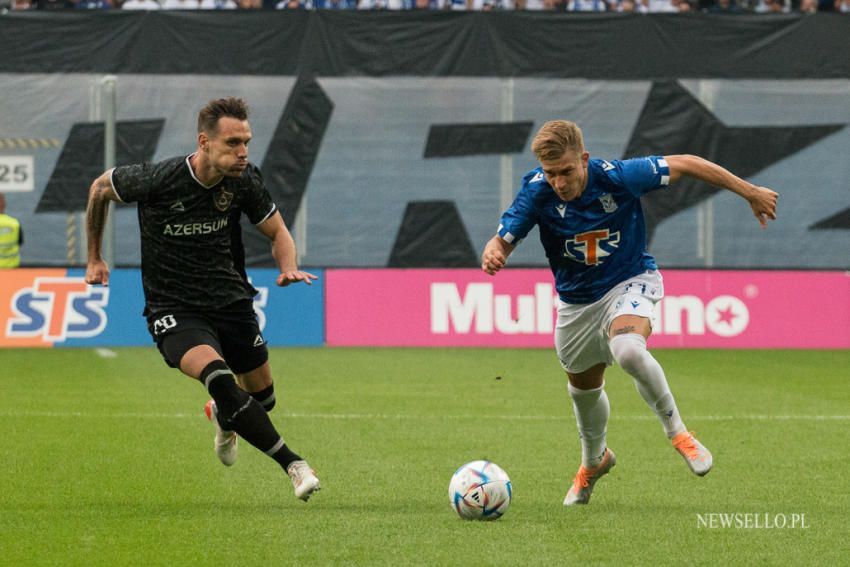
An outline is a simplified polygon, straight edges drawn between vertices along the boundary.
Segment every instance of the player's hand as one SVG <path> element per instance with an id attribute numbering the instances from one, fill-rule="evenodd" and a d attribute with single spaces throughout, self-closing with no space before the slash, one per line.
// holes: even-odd
<path id="1" fill-rule="evenodd" d="M 307 272 L 295 269 L 290 270 L 286 270 L 279 275 L 276 282 L 278 286 L 283 287 L 287 286 L 293 283 L 304 282 L 309 285 L 311 285 L 313 280 L 319 279 L 317 278 L 319 277 Z"/>
<path id="2" fill-rule="evenodd" d="M 754 214 L 759 221 L 763 229 L 767 229 L 767 219 L 777 219 L 776 210 L 778 194 L 766 187 L 757 187 L 754 193 L 748 199 L 749 203 Z"/>
<path id="3" fill-rule="evenodd" d="M 104 286 L 108 286 L 110 271 L 106 261 L 102 260 L 89 261 L 86 269 L 85 282 L 88 284 L 101 284 Z"/>
<path id="4" fill-rule="evenodd" d="M 507 258 L 504 252 L 498 248 L 488 248 L 483 252 L 482 259 L 482 264 L 481 269 L 490 275 L 493 275 L 505 266 Z"/>

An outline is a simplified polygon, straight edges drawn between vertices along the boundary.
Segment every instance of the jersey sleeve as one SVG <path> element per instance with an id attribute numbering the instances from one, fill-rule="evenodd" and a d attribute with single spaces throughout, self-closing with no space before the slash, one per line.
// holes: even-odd
<path id="1" fill-rule="evenodd" d="M 251 167 L 249 172 L 246 172 L 248 179 L 248 194 L 245 202 L 242 207 L 244 212 L 252 224 L 256 225 L 261 223 L 273 215 L 277 208 L 266 188 L 261 174 L 259 168 Z"/>
<path id="2" fill-rule="evenodd" d="M 636 158 L 625 160 L 616 160 L 612 162 L 614 167 L 606 172 L 612 179 L 636 197 L 639 197 L 651 191 L 668 185 L 670 178 L 669 164 L 662 156 L 647 156 L 649 157 Z"/>
<path id="3" fill-rule="evenodd" d="M 520 241 L 526 237 L 528 233 L 538 221 L 538 216 L 533 205 L 533 200 L 528 187 L 528 183 L 526 180 L 521 188 L 512 204 L 502 216 L 497 233 L 500 237 L 510 244 L 517 245 Z"/>
<path id="4" fill-rule="evenodd" d="M 153 166 L 149 163 L 138 164 L 116 167 L 111 174 L 111 181 L 116 194 L 121 201 L 126 203 L 145 200 L 151 191 L 153 175 Z"/>

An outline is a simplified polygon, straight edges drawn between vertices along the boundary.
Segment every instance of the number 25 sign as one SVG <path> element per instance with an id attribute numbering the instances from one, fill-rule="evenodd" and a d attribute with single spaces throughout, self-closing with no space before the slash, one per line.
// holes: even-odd
<path id="1" fill-rule="evenodd" d="M 34 190 L 34 161 L 32 156 L 0 156 L 0 192 L 25 192 Z"/>

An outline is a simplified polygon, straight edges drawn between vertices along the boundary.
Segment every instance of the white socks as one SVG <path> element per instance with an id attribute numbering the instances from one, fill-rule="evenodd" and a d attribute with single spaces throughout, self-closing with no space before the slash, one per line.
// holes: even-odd
<path id="1" fill-rule="evenodd" d="M 594 469 L 600 465 L 605 456 L 607 424 L 610 413 L 610 406 L 603 386 L 590 390 L 577 389 L 568 383 L 568 390 L 573 402 L 577 424 L 582 446 L 582 465 L 588 469 Z"/>
<path id="2" fill-rule="evenodd" d="M 631 333 L 616 336 L 610 340 L 610 349 L 616 361 L 634 380 L 636 388 L 643 399 L 658 417 L 668 438 L 672 440 L 678 434 L 687 431 L 680 416 L 663 371 L 660 365 L 646 349 L 646 340 L 643 336 Z"/>
<path id="3" fill-rule="evenodd" d="M 615 336 L 610 342 L 610 349 L 617 363 L 629 374 L 633 377 L 637 391 L 659 419 L 669 440 L 686 431 L 661 366 L 647 350 L 645 337 L 632 333 Z M 610 414 L 610 406 L 603 385 L 598 388 L 583 391 L 568 384 L 569 393 L 573 403 L 577 424 L 582 446 L 582 466 L 591 470 L 597 468 L 604 458 L 607 446 L 606 442 L 607 424 Z"/>

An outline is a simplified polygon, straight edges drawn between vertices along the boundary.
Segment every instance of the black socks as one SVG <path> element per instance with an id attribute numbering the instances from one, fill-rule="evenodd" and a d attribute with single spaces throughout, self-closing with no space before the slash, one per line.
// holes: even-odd
<path id="1" fill-rule="evenodd" d="M 267 412 L 270 412 L 276 404 L 276 398 L 273 385 L 270 386 L 258 392 L 249 392 L 249 395 L 259 402 Z"/>
<path id="2" fill-rule="evenodd" d="M 251 444 L 271 457 L 286 469 L 291 462 L 301 458 L 289 449 L 274 427 L 263 405 L 237 385 L 234 377 L 222 360 L 216 360 L 206 366 L 199 377 L 215 401 L 220 426 L 224 429 L 234 431 Z M 271 406 L 275 405 L 273 387 L 270 387 L 254 395 L 266 393 L 265 400 L 271 399 Z"/>

